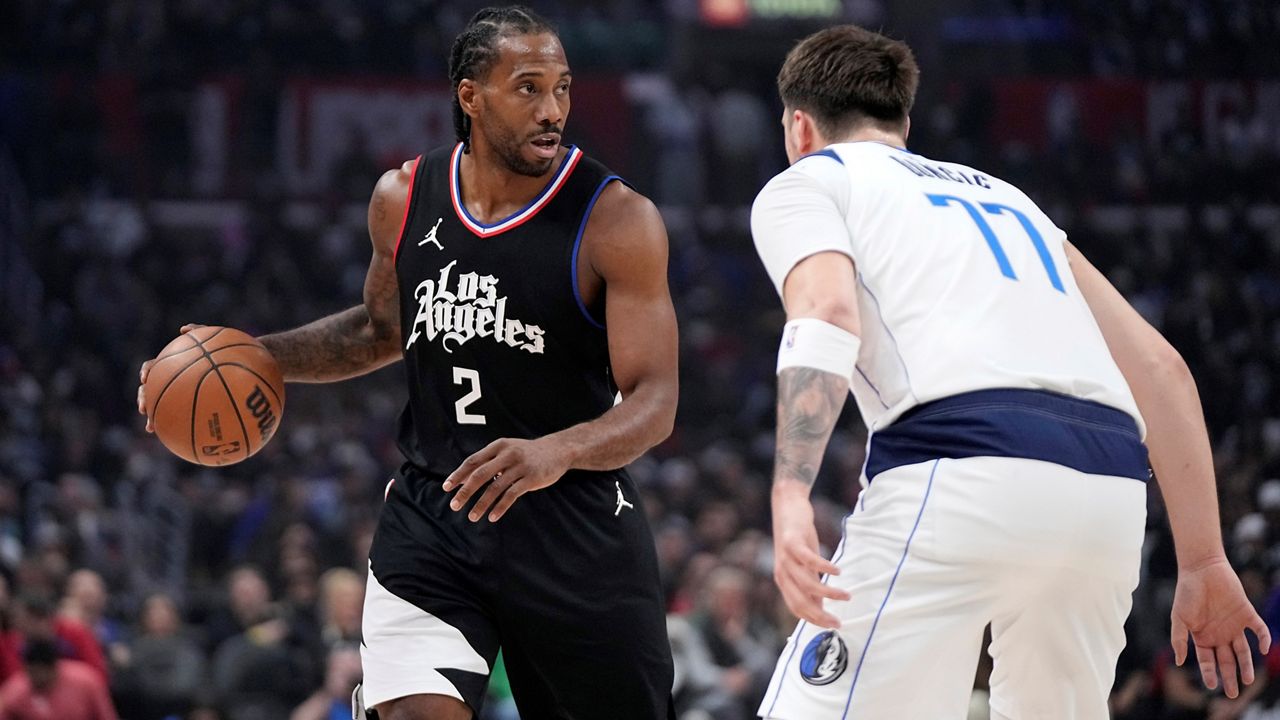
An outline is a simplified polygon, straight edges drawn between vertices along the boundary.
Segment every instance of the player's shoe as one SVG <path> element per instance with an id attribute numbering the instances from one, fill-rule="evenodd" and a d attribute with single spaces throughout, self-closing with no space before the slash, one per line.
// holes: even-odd
<path id="1" fill-rule="evenodd" d="M 376 710 L 365 708 L 361 684 L 357 684 L 353 691 L 351 699 L 352 715 L 352 720 L 378 720 L 378 715 Z"/>

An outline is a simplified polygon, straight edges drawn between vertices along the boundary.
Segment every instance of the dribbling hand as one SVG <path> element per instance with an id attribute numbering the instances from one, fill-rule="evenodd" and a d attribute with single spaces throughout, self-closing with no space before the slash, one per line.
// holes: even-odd
<path id="1" fill-rule="evenodd" d="M 144 362 L 140 368 L 139 381 L 139 386 L 137 392 L 137 398 L 138 412 L 146 417 L 146 423 L 145 428 L 148 433 L 154 432 L 153 418 L 147 412 L 145 385 L 150 371 L 156 360 L 152 359 Z M 205 326 L 200 324 L 187 324 L 180 327 L 179 335 L 184 334 L 192 330 Z"/>
<path id="2" fill-rule="evenodd" d="M 443 487 L 446 492 L 458 489 L 450 507 L 455 511 L 465 508 L 473 496 L 483 488 L 483 493 L 470 511 L 468 517 L 473 522 L 478 522 L 487 511 L 489 522 L 496 522 L 522 494 L 550 486 L 562 477 L 569 468 L 564 450 L 549 439 L 528 440 L 503 438 L 495 441 L 469 457 L 445 480 Z"/>
<path id="3" fill-rule="evenodd" d="M 1271 640 L 1268 628 L 1248 599 L 1235 572 L 1224 558 L 1189 571 L 1179 571 L 1172 610 L 1171 644 L 1174 651 L 1176 664 L 1181 666 L 1187 656 L 1189 632 L 1195 647 L 1195 655 L 1205 687 L 1216 690 L 1220 673 L 1225 694 L 1232 699 L 1239 695 L 1239 683 L 1251 684 L 1255 677 L 1252 655 L 1244 631 L 1250 629 L 1258 639 L 1260 651 L 1265 654 L 1269 651 Z"/>
<path id="4" fill-rule="evenodd" d="M 840 626 L 839 618 L 823 609 L 823 599 L 850 600 L 849 593 L 822 583 L 820 574 L 839 575 L 838 567 L 820 555 L 812 505 L 809 499 L 810 486 L 800 483 L 780 483 L 775 485 L 772 499 L 775 566 L 774 579 L 789 610 L 799 618 L 818 626 L 837 630 Z"/>

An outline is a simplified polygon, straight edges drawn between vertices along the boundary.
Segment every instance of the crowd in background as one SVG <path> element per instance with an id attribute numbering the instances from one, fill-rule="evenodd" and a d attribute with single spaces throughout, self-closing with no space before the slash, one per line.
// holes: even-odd
<path id="1" fill-rule="evenodd" d="M 1253 74 L 1270 66 L 1273 71 L 1277 60 L 1268 40 L 1280 32 L 1280 8 L 1265 0 L 1127 0 L 1120 3 L 1101 0 L 1050 0 L 1040 3 L 1030 0 L 1027 5 L 1043 5 L 1047 10 L 1067 13 L 1087 40 L 1088 70 L 1099 75 L 1137 74 L 1179 78 L 1188 74 L 1240 76 Z"/>
<path id="2" fill-rule="evenodd" d="M 289 199 L 267 192 L 241 198 L 246 212 L 198 227 L 162 222 L 151 209 L 166 188 L 134 185 L 107 161 L 92 101 L 73 92 L 17 103 L 71 70 L 128 74 L 138 79 L 142 113 L 183 113 L 194 77 L 261 70 L 266 87 L 293 71 L 443 74 L 447 44 L 471 7 L 447 2 L 282 2 L 53 2 L 18 2 L 1 25 L 0 109 L 0 497 L 0 720 L 29 720 L 23 705 L 53 682 L 65 697 L 63 720 L 256 720 L 344 718 L 356 679 L 365 561 L 386 479 L 401 461 L 393 435 L 404 392 L 400 365 L 336 386 L 290 386 L 281 432 L 258 457 L 217 471 L 185 465 L 144 432 L 133 404 L 137 369 L 188 322 L 231 325 L 258 334 L 297 325 L 358 301 L 369 251 L 356 191 L 319 199 L 320 212 L 303 218 L 286 211 Z M 668 606 L 681 720 L 734 720 L 751 717 L 793 622 L 773 586 L 767 493 L 773 442 L 773 365 L 782 315 L 750 244 L 746 210 L 760 184 L 784 165 L 770 79 L 710 72 L 635 108 L 638 152 L 630 179 L 662 207 L 671 237 L 671 280 L 681 328 L 681 402 L 673 437 L 631 467 L 654 531 Z M 994 97 L 987 85 L 966 77 L 943 94 L 948 68 L 925 66 L 923 101 L 913 116 L 912 150 L 974 165 L 1022 186 L 1185 356 L 1197 379 L 1215 450 L 1226 542 L 1251 598 L 1280 638 L 1280 387 L 1280 182 L 1280 119 L 1243 103 L 1211 139 L 1188 113 L 1154 139 L 1137 128 L 1099 140 L 1064 121 L 1043 150 L 991 136 Z M 1007 13 L 1062 13 L 1100 39 L 1074 42 L 1090 73 L 1280 75 L 1274 49 L 1280 6 L 1247 0 L 1132 0 L 1117 2 L 1010 2 Z M 1142 579 L 1117 675 L 1114 717 L 1138 720 L 1280 716 L 1280 652 L 1263 662 L 1256 696 L 1233 702 L 1202 689 L 1192 670 L 1173 667 L 1166 624 L 1176 566 L 1166 521 L 1153 485 Z M 677 3 L 563 1 L 536 5 L 566 25 L 569 52 L 626 36 L 613 55 L 579 51 L 574 64 L 661 68 L 663 14 Z M 856 493 L 866 434 L 848 410 L 832 441 L 814 496 L 820 540 L 831 550 Z M 333 185 L 371 189 L 379 169 L 366 158 L 348 165 Z M 172 132 L 146 138 L 154 153 L 188 156 L 190 138 Z M 498 673 L 486 717 L 513 718 L 509 691 Z M 1092 208 L 1123 209 L 1126 223 L 1102 222 Z M 18 114 L 34 105 L 44 120 Z"/>

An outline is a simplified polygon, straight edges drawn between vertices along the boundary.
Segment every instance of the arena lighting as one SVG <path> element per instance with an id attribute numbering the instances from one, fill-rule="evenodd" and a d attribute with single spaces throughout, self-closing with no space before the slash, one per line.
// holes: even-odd
<path id="1" fill-rule="evenodd" d="M 700 15 L 704 23 L 715 26 L 740 26 L 752 21 L 824 19 L 837 18 L 843 11 L 841 0 L 700 0 Z"/>
<path id="2" fill-rule="evenodd" d="M 838 0 L 750 0 L 749 5 L 754 14 L 760 19 L 787 18 L 825 18 L 834 17 L 840 14 L 842 10 L 842 3 Z"/>

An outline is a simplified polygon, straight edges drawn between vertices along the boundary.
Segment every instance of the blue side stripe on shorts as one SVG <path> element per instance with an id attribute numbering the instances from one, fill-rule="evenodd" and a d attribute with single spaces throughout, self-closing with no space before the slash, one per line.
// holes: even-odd
<path id="1" fill-rule="evenodd" d="M 909 534 L 902 554 L 885 595 L 873 621 L 872 625 L 858 661 L 854 674 L 842 719 L 847 718 L 861 670 L 883 611 L 886 607 L 908 554 L 911 543 L 918 528 L 930 495 L 933 481 L 940 459 L 934 461 L 921 505 L 913 526 Z"/>
<path id="2" fill-rule="evenodd" d="M 971 392 L 937 400 L 912 408 L 895 422 L 871 435 L 865 472 L 868 482 L 885 470 L 941 458 L 1008 457 L 1046 461 L 1091 474 L 1125 477 L 1146 481 L 1150 476 L 1146 446 L 1142 444 L 1135 419 L 1124 411 L 1090 401 L 1041 390 L 995 389 Z"/>

